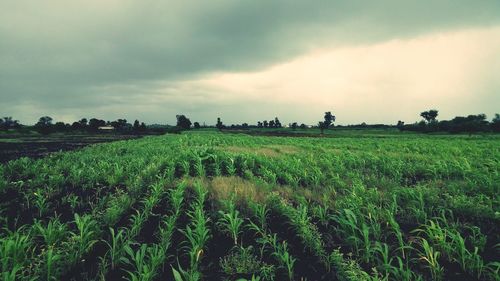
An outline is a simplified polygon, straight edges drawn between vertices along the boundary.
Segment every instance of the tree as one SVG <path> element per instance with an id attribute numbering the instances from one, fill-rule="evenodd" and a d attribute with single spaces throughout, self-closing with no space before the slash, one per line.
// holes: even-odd
<path id="1" fill-rule="evenodd" d="M 0 118 L 0 129 L 3 130 L 7 130 L 16 128 L 20 127 L 19 121 L 17 120 L 13 120 L 13 118 L 11 117 L 2 117 L 4 118 Z"/>
<path id="2" fill-rule="evenodd" d="M 78 121 L 81 125 L 82 128 L 85 128 L 87 126 L 88 122 L 89 121 L 85 118 L 83 118 L 79 121 Z"/>
<path id="3" fill-rule="evenodd" d="M 272 128 L 276 127 L 275 121 L 274 120 L 270 120 L 269 123 L 269 127 Z"/>
<path id="4" fill-rule="evenodd" d="M 52 123 L 53 119 L 51 117 L 47 116 L 42 116 L 44 117 L 40 117 L 38 122 L 34 125 L 37 126 L 42 127 L 46 127 L 52 125 Z"/>
<path id="5" fill-rule="evenodd" d="M 462 117 L 458 116 L 451 120 L 449 126 L 449 131 L 453 133 L 466 132 L 470 134 L 475 133 L 473 132 L 487 131 L 489 122 L 486 119 L 486 114 L 479 114 L 477 115 L 469 115 L 466 117 Z"/>
<path id="6" fill-rule="evenodd" d="M 67 131 L 70 127 L 70 125 L 68 124 L 63 123 L 65 122 L 56 122 L 54 125 L 54 127 L 55 131 L 62 132 L 63 132 Z"/>
<path id="7" fill-rule="evenodd" d="M 101 127 L 106 125 L 106 121 L 95 118 L 91 118 L 88 123 L 88 129 L 92 131 L 96 131 Z"/>
<path id="8" fill-rule="evenodd" d="M 52 123 L 53 119 L 51 117 L 47 116 L 42 116 L 44 117 L 40 117 L 38 122 L 35 124 L 35 128 L 37 128 L 39 132 L 43 134 L 47 134 L 51 132 L 52 130 Z"/>
<path id="9" fill-rule="evenodd" d="M 288 125 L 294 130 L 296 130 L 298 126 L 297 122 L 294 122 Z"/>
<path id="10" fill-rule="evenodd" d="M 257 123 L 257 127 L 259 128 L 263 128 L 263 123 L 259 121 Z"/>
<path id="11" fill-rule="evenodd" d="M 263 123 L 264 128 L 268 128 L 269 124 L 267 120 L 264 120 Z"/>
<path id="12" fill-rule="evenodd" d="M 129 122 L 128 124 L 126 119 L 118 119 L 118 120 L 110 122 L 110 125 L 114 127 L 116 131 L 124 131 L 129 130 L 133 127 L 132 126 Z"/>
<path id="13" fill-rule="evenodd" d="M 495 116 L 492 120 L 491 127 L 494 132 L 500 132 L 500 114 L 496 113 L 498 114 L 495 114 Z"/>
<path id="14" fill-rule="evenodd" d="M 133 124 L 133 130 L 137 132 L 138 131 L 139 131 L 140 124 L 139 120 L 136 119 Z"/>
<path id="15" fill-rule="evenodd" d="M 299 125 L 300 129 L 306 129 L 307 127 L 308 126 L 303 123 L 301 123 L 300 127 Z"/>
<path id="16" fill-rule="evenodd" d="M 279 120 L 278 117 L 275 117 L 274 124 L 276 128 L 282 128 L 282 125 Z"/>
<path id="17" fill-rule="evenodd" d="M 192 123 L 191 123 L 190 119 L 189 119 L 184 115 L 176 115 L 177 123 L 177 127 L 180 127 L 181 129 L 188 130 L 190 129 Z"/>
<path id="18" fill-rule="evenodd" d="M 217 118 L 216 129 L 217 127 L 220 132 L 224 126 L 220 118 L 220 117 Z"/>
<path id="19" fill-rule="evenodd" d="M 193 125 L 195 129 L 199 129 L 200 127 L 200 126 L 199 122 L 194 122 Z"/>
<path id="20" fill-rule="evenodd" d="M 404 122 L 400 120 L 399 120 L 396 126 L 401 132 L 404 128 Z"/>
<path id="21" fill-rule="evenodd" d="M 431 123 L 436 121 L 436 117 L 438 116 L 438 111 L 433 109 L 431 110 L 422 112 L 420 115 L 422 117 L 426 120 L 427 123 Z"/>
<path id="22" fill-rule="evenodd" d="M 318 126 L 320 129 L 321 130 L 321 134 L 323 134 L 324 130 L 329 128 L 328 127 L 334 122 L 335 122 L 336 118 L 335 116 L 330 113 L 332 112 L 325 112 L 324 119 L 324 121 L 320 121 L 318 124 Z"/>

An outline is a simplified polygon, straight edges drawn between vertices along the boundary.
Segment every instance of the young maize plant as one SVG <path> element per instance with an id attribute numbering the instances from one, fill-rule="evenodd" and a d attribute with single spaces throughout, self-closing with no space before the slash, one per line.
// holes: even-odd
<path id="1" fill-rule="evenodd" d="M 67 238 L 69 233 L 67 225 L 60 222 L 59 218 L 55 217 L 48 222 L 45 227 L 42 222 L 38 220 L 35 221 L 33 225 L 36 235 L 42 237 L 44 241 L 46 246 L 52 246 L 62 241 Z"/>
<path id="2" fill-rule="evenodd" d="M 233 240 L 235 246 L 238 245 L 238 236 L 242 233 L 242 229 L 243 219 L 239 216 L 239 212 L 236 208 L 235 204 L 233 200 L 228 200 L 224 202 L 227 207 L 227 212 L 219 210 L 220 217 L 217 223 L 221 229 L 229 234 Z"/>
<path id="3" fill-rule="evenodd" d="M 130 228 L 125 228 L 119 229 L 117 233 L 113 228 L 110 227 L 110 242 L 106 240 L 103 240 L 109 249 L 105 256 L 101 258 L 98 275 L 104 278 L 109 269 L 109 263 L 112 270 L 124 262 L 125 249 L 131 248 L 133 241 L 139 234 L 143 227 L 143 226 L 152 214 L 153 208 L 158 204 L 165 193 L 164 184 L 165 179 L 160 177 L 157 182 L 153 183 L 151 186 L 151 195 L 142 200 L 143 207 L 142 211 L 136 210 L 136 214 L 131 215 L 130 220 Z"/>
<path id="4" fill-rule="evenodd" d="M 50 209 L 50 203 L 46 194 L 46 191 L 40 188 L 33 193 L 34 197 L 34 206 L 37 208 L 39 217 L 42 217 L 46 215 Z M 32 199 L 27 199 L 30 200 Z"/>
<path id="5" fill-rule="evenodd" d="M 57 268 L 58 263 L 62 258 L 63 257 L 59 254 L 55 253 L 54 252 L 51 246 L 45 253 L 46 258 L 45 262 L 46 280 L 50 281 L 53 280 L 58 280 L 58 276 L 61 274 L 56 270 L 58 270 L 58 266 Z"/>
<path id="6" fill-rule="evenodd" d="M 119 229 L 116 233 L 113 228 L 110 228 L 110 241 L 104 240 L 104 242 L 108 247 L 109 249 L 107 253 L 109 257 L 111 265 L 111 269 L 114 270 L 121 261 L 125 253 L 125 248 L 129 246 L 130 242 L 126 237 L 125 229 Z M 101 271 L 103 270 L 101 267 Z"/>
<path id="7" fill-rule="evenodd" d="M 122 261 L 130 266 L 134 270 L 127 270 L 128 276 L 125 278 L 130 281 L 152 281 L 156 275 L 156 271 L 165 259 L 166 251 L 158 245 L 149 246 L 143 243 L 134 253 L 133 249 L 129 246 L 125 247 L 126 256 L 122 257 Z"/>
<path id="8" fill-rule="evenodd" d="M 201 277 L 201 273 L 199 271 L 199 265 L 207 242 L 211 236 L 208 226 L 209 219 L 206 215 L 203 208 L 204 208 L 205 199 L 208 192 L 202 185 L 200 182 L 195 182 L 194 189 L 197 197 L 192 204 L 192 208 L 188 215 L 190 219 L 189 225 L 187 225 L 185 230 L 181 231 L 187 239 L 185 248 L 187 249 L 190 263 L 189 265 L 189 269 L 186 274 L 192 278 Z M 184 272 L 180 266 L 179 265 L 179 271 Z"/>
<path id="9" fill-rule="evenodd" d="M 71 233 L 74 248 L 68 254 L 67 259 L 72 266 L 79 262 L 85 253 L 89 252 L 97 241 L 97 237 L 99 237 L 97 223 L 92 217 L 88 215 L 80 216 L 77 214 L 75 214 L 75 223 L 77 227 L 77 233 Z"/>
<path id="10" fill-rule="evenodd" d="M 29 233 L 24 235 L 24 228 L 22 227 L 16 231 L 8 233 L 5 237 L 0 237 L 0 258 L 2 278 L 5 280 L 18 280 L 18 274 L 27 264 L 30 253 L 33 249 L 33 240 Z"/>
<path id="11" fill-rule="evenodd" d="M 266 229 L 263 229 L 259 226 L 250 220 L 249 223 L 248 228 L 256 233 L 260 237 L 256 240 L 261 246 L 261 258 L 266 250 L 270 250 L 272 255 L 278 262 L 281 268 L 283 268 L 286 272 L 289 280 L 293 280 L 294 272 L 294 265 L 296 260 L 288 251 L 288 247 L 286 241 L 279 243 L 277 238 L 277 234 L 269 234 Z"/>
<path id="12" fill-rule="evenodd" d="M 428 242 L 425 238 L 420 238 L 420 243 L 423 251 L 419 251 L 419 260 L 424 261 L 426 266 L 429 270 L 433 280 L 442 280 L 444 269 L 439 263 L 439 258 L 441 254 L 440 252 L 435 250 Z"/>

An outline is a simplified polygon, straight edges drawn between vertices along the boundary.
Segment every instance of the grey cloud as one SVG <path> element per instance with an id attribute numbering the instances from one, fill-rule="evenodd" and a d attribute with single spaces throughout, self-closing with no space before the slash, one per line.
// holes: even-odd
<path id="1" fill-rule="evenodd" d="M 158 81 L 174 82 L 195 78 L 208 73 L 226 71 L 247 71 L 260 69 L 272 64 L 285 61 L 316 47 L 333 42 L 339 45 L 360 44 L 398 38 L 408 38 L 419 34 L 466 27 L 494 25 L 500 23 L 500 1 L 399 1 L 395 0 L 375 1 L 191 1 L 82 1 L 78 2 L 58 1 L 17 1 L 5 0 L 0 5 L 0 112 L 13 115 L 25 122 L 33 122 L 29 113 L 13 111 L 17 105 L 29 105 L 39 109 L 41 114 L 56 114 L 63 109 L 87 115 L 129 115 L 138 101 L 151 110 L 158 101 L 153 85 Z M 183 103 L 199 104 L 195 107 L 185 106 L 175 96 L 161 102 L 171 111 L 184 110 L 213 112 L 199 105 L 210 102 L 210 98 L 201 95 L 196 98 L 182 98 Z M 173 120 L 157 110 L 142 114 L 144 118 L 160 122 Z M 112 102 L 121 105 L 113 114 L 102 110 L 102 106 Z M 223 106 L 219 110 L 230 110 Z"/>

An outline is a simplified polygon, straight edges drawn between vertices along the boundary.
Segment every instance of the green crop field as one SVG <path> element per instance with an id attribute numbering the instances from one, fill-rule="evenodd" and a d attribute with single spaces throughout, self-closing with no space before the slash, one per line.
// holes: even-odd
<path id="1" fill-rule="evenodd" d="M 500 138 L 495 136 L 436 136 L 404 134 L 346 134 L 336 137 L 315 138 L 251 136 L 210 132 L 168 135 L 94 145 L 76 151 L 56 153 L 41 159 L 20 158 L 0 165 L 0 255 L 2 280 L 323 280 L 500 280 Z"/>

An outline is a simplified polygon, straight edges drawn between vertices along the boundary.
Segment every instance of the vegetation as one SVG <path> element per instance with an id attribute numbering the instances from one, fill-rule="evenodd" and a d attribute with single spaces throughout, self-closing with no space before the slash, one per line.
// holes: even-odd
<path id="1" fill-rule="evenodd" d="M 0 165 L 0 245 L 1 275 L 3 280 L 339 280 L 499 280 L 500 262 L 500 149 L 500 139 L 495 135 L 477 136 L 404 134 L 340 135 L 335 138 L 297 138 L 263 137 L 192 131 L 181 134 L 160 136 L 95 145 L 77 151 L 57 153 L 41 159 L 20 158 Z"/>

